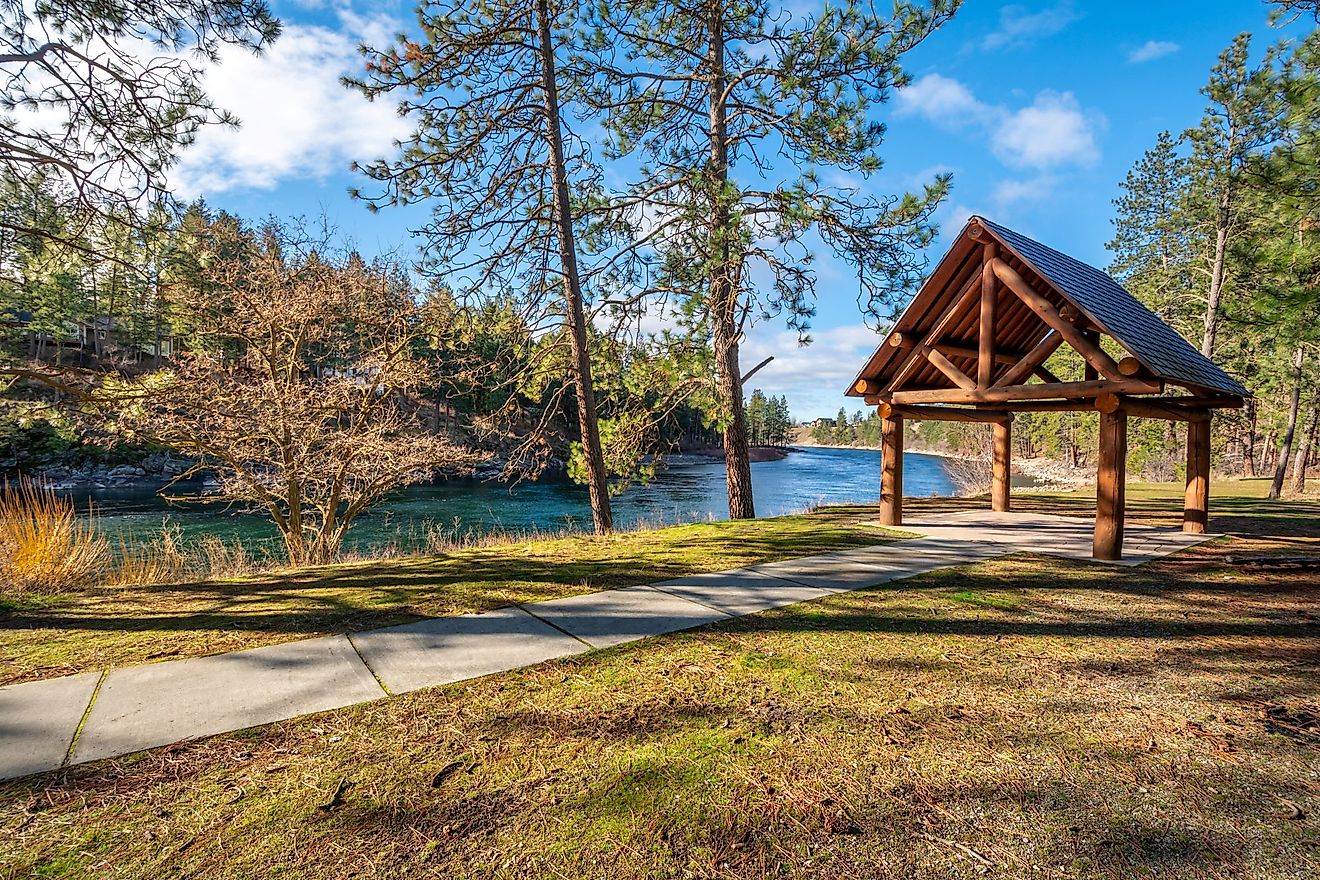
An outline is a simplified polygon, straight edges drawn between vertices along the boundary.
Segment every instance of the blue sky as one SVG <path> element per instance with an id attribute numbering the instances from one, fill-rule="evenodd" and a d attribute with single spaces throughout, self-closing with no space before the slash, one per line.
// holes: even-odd
<path id="1" fill-rule="evenodd" d="M 1241 31 L 1253 31 L 1257 53 L 1282 35 L 1267 26 L 1268 7 L 1261 2 L 1083 2 L 1077 0 L 1013 3 L 967 0 L 959 16 L 906 59 L 913 83 L 879 111 L 890 131 L 882 153 L 886 166 L 865 187 L 882 194 L 915 187 L 940 170 L 953 172 L 953 193 L 938 215 L 946 236 L 930 250 L 933 263 L 970 213 L 983 214 L 1094 264 L 1106 266 L 1113 200 L 1126 171 L 1164 128 L 1179 131 L 1200 119 L 1204 101 L 1199 92 L 1218 53 Z M 286 33 L 261 59 L 228 51 L 206 78 L 211 97 L 244 120 L 240 131 L 205 131 L 174 173 L 178 193 L 248 216 L 326 216 L 365 253 L 413 253 L 407 230 L 423 221 L 421 210 L 386 210 L 373 216 L 347 196 L 349 186 L 359 183 L 348 164 L 389 153 L 391 139 L 408 131 L 387 105 L 371 105 L 338 84 L 338 74 L 357 70 L 356 43 L 382 44 L 413 21 L 409 3 L 276 2 Z M 787 395 L 795 418 L 833 415 L 845 401 L 842 391 L 877 341 L 858 314 L 850 270 L 822 262 L 812 346 L 800 348 L 794 334 L 771 322 L 753 328 L 743 350 L 746 367 L 771 354 L 777 359 L 754 380 L 766 393 Z"/>

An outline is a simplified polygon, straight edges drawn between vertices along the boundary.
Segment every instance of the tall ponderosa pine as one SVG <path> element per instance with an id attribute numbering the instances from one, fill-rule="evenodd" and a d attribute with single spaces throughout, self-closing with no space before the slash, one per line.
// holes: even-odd
<path id="1" fill-rule="evenodd" d="M 1206 278 L 1201 353 L 1213 358 L 1222 314 L 1225 285 L 1229 276 L 1228 255 L 1244 225 L 1242 202 L 1245 169 L 1277 136 L 1277 123 L 1282 104 L 1271 69 L 1273 54 L 1257 67 L 1249 65 L 1250 35 L 1243 33 L 1221 55 L 1202 91 L 1209 101 L 1202 124 L 1183 133 L 1191 147 L 1189 165 L 1191 178 L 1192 220 L 1198 224 L 1200 240 L 1204 243 L 1201 270 Z"/>
<path id="2" fill-rule="evenodd" d="M 1188 160 L 1178 152 L 1178 143 L 1166 130 L 1126 175 L 1119 198 L 1115 199 L 1115 236 L 1107 246 L 1114 256 L 1109 269 L 1131 292 L 1174 327 L 1191 337 L 1193 328 L 1199 336 L 1204 330 L 1204 305 L 1201 282 L 1193 267 L 1198 244 L 1195 225 L 1188 221 Z"/>
<path id="3" fill-rule="evenodd" d="M 384 192 L 366 196 L 373 207 L 423 201 L 432 204 L 432 222 L 423 229 L 427 264 L 462 297 L 519 296 L 538 322 L 561 321 L 567 341 L 583 461 L 596 531 L 612 530 L 608 480 L 597 420 L 574 208 L 596 190 L 598 173 L 589 163 L 584 142 L 571 131 L 574 72 L 565 74 L 575 12 L 573 4 L 539 0 L 529 3 L 491 1 L 427 3 L 419 8 L 421 39 L 402 38 L 388 49 L 367 49 L 366 77 L 353 83 L 370 98 L 399 96 L 401 112 L 416 120 L 416 130 L 393 159 L 372 162 L 361 169 L 384 186 Z M 554 346 L 541 349 L 542 357 L 554 356 Z"/>
<path id="4" fill-rule="evenodd" d="M 1276 143 L 1267 154 L 1253 157 L 1246 169 L 1249 188 L 1244 197 L 1248 219 L 1234 254 L 1239 272 L 1255 290 L 1251 318 L 1264 330 L 1257 346 L 1261 351 L 1278 351 L 1290 364 L 1281 377 L 1288 407 L 1278 445 L 1270 497 L 1280 497 L 1296 449 L 1303 471 L 1294 477 L 1293 484 L 1304 484 L 1304 470 L 1317 400 L 1312 390 L 1320 378 L 1315 353 L 1320 347 L 1320 200 L 1316 171 L 1320 157 L 1320 35 L 1318 31 L 1300 44 L 1282 66 L 1274 80 L 1274 91 L 1286 100 Z M 1303 405 L 1312 412 L 1304 416 Z"/>
<path id="5" fill-rule="evenodd" d="M 660 255 L 660 269 L 650 279 L 655 291 L 685 297 L 688 327 L 708 339 L 715 355 L 715 388 L 723 429 L 730 517 L 755 516 L 738 347 L 751 320 L 782 314 L 804 337 L 814 310 L 815 279 L 811 249 L 817 240 L 855 266 L 863 305 L 880 311 L 914 282 L 923 265 L 915 252 L 934 235 L 929 216 L 947 191 L 947 177 L 937 177 L 922 194 L 880 198 L 865 193 L 862 180 L 881 166 L 877 152 L 885 130 L 872 113 L 905 78 L 899 60 L 952 15 L 959 0 L 934 0 L 928 5 L 898 4 L 890 18 L 877 17 L 871 4 L 845 2 L 814 15 L 797 14 L 765 2 L 644 0 L 636 3 L 600 4 L 593 8 L 591 54 L 601 67 L 596 99 L 611 137 L 612 156 L 634 155 L 643 163 L 636 183 L 618 205 L 642 218 L 644 233 L 637 244 Z M 854 183 L 824 183 L 817 168 L 857 175 Z"/>

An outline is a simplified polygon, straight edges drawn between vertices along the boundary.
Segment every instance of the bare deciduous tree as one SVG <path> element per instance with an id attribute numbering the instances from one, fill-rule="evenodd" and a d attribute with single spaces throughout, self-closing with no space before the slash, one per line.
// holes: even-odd
<path id="1" fill-rule="evenodd" d="M 224 244 L 214 250 L 230 255 L 210 263 L 195 309 L 212 317 L 207 346 L 182 355 L 171 369 L 149 376 L 127 389 L 107 389 L 104 394 L 132 394 L 121 420 L 127 431 L 197 458 L 192 473 L 205 469 L 216 473 L 222 498 L 265 512 L 279 529 L 291 564 L 318 563 L 334 559 L 353 520 L 398 487 L 429 478 L 436 467 L 469 464 L 470 454 L 446 438 L 427 433 L 420 421 L 411 395 L 433 379 L 424 351 L 427 306 L 410 283 L 383 267 L 366 265 L 355 255 L 335 262 L 312 251 L 303 253 L 273 229 L 259 242 L 240 248 Z"/>

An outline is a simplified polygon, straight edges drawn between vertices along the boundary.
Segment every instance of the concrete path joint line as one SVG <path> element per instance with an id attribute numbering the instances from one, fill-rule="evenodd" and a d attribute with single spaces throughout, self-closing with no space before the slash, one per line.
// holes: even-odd
<path id="1" fill-rule="evenodd" d="M 595 647 L 585 640 L 579 637 L 557 625 L 552 621 L 539 616 L 532 610 L 528 606 L 529 603 L 513 603 L 512 607 L 520 610 L 544 624 L 573 639 L 589 649 L 593 649 Z"/>
<path id="2" fill-rule="evenodd" d="M 69 742 L 64 758 L 61 763 L 61 767 L 67 766 L 71 762 L 78 739 L 91 713 L 94 704 L 106 677 L 109 673 L 109 668 L 105 668 L 100 671 L 98 679 L 76 728 Z"/>

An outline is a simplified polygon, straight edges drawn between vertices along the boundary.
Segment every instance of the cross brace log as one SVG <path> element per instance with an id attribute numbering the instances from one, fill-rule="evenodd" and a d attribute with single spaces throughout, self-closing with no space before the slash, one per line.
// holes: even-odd
<path id="1" fill-rule="evenodd" d="M 1047 324 L 1055 330 L 1100 374 L 1111 380 L 1121 380 L 1125 378 L 1117 363 L 1093 341 L 1089 339 L 1084 331 L 1063 318 L 1053 304 L 1032 288 L 1014 269 L 1001 259 L 996 258 L 991 264 L 997 277 L 1034 312 Z"/>
<path id="2" fill-rule="evenodd" d="M 1051 330 L 1033 349 L 1024 355 L 1015 363 L 1013 367 L 1002 376 L 997 384 L 1001 386 L 1010 386 L 1020 384 L 1038 370 L 1041 366 L 1060 346 L 1063 342 L 1063 338 L 1056 330 Z"/>
<path id="3" fill-rule="evenodd" d="M 956 385 L 963 389 L 972 389 L 977 387 L 977 383 L 968 376 L 935 348 L 931 347 L 924 347 L 923 351 L 927 360 Z"/>

